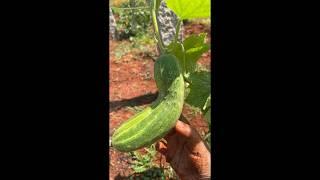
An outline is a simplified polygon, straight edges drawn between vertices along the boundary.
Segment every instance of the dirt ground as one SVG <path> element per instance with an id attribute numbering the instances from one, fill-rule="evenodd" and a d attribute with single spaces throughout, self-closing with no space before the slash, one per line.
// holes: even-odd
<path id="1" fill-rule="evenodd" d="M 157 89 L 153 75 L 153 68 L 154 62 L 151 57 L 141 55 L 140 57 L 130 52 L 123 55 L 120 59 L 116 59 L 115 55 L 112 53 L 120 43 L 117 41 L 109 40 L 110 47 L 109 48 L 110 53 L 109 64 L 109 121 L 110 136 L 119 125 L 135 114 L 135 107 L 143 108 L 148 105 L 153 101 L 154 101 L 157 95 Z M 130 167 L 131 158 L 128 154 L 119 152 L 110 147 L 109 156 L 109 179 L 124 179 L 133 173 L 132 169 Z M 183 110 L 183 115 L 190 121 L 192 126 L 196 128 L 202 136 L 208 129 L 207 125 L 201 114 L 199 112 L 195 112 L 192 108 L 185 106 Z M 202 32 L 208 33 L 208 44 L 211 40 L 210 33 L 210 27 L 204 26 L 206 25 L 192 23 L 186 25 L 184 31 L 185 35 L 196 34 Z M 210 69 L 211 51 L 204 54 L 198 62 Z M 164 157 L 157 153 L 155 162 L 167 166 Z M 160 163 L 160 158 L 162 159 Z"/>

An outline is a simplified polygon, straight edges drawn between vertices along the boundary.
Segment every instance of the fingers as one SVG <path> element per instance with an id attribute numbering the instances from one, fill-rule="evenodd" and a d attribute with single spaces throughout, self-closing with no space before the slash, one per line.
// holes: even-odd
<path id="1" fill-rule="evenodd" d="M 179 120 L 178 120 L 175 127 L 163 138 L 166 140 L 167 140 L 173 135 L 177 133 L 180 135 L 181 135 L 188 138 L 189 136 L 190 138 L 192 134 L 192 130 L 191 127 L 187 124 Z"/>
<path id="2" fill-rule="evenodd" d="M 193 131 L 189 125 L 178 120 L 176 125 L 175 127 L 175 131 L 181 135 L 187 138 L 192 137 L 193 135 Z"/>
<path id="3" fill-rule="evenodd" d="M 167 154 L 167 144 L 163 141 L 159 141 L 156 145 L 156 150 L 162 154 L 165 155 Z"/>

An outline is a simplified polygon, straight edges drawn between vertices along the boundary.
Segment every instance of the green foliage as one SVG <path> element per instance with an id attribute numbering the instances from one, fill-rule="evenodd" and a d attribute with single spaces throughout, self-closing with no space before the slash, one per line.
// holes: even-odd
<path id="1" fill-rule="evenodd" d="M 131 166 L 131 168 L 135 171 L 133 172 L 139 173 L 147 170 L 148 169 L 152 168 L 154 166 L 153 161 L 153 159 L 156 153 L 155 146 L 154 144 L 149 147 L 151 148 L 146 148 L 144 149 L 148 152 L 144 155 L 142 155 L 137 151 L 130 152 L 131 156 L 132 156 L 133 162 Z"/>
<path id="2" fill-rule="evenodd" d="M 154 146 L 154 144 L 147 148 L 143 148 L 147 151 L 147 153 L 142 155 L 142 154 L 137 151 L 130 152 L 131 156 L 132 156 L 133 162 L 131 166 L 134 172 L 135 173 L 128 178 L 131 179 L 138 179 L 136 178 L 145 179 L 153 179 L 157 180 L 166 179 L 166 177 L 170 179 L 178 179 L 178 177 L 174 171 L 170 166 L 166 168 L 160 167 L 155 163 L 153 161 L 156 154 L 155 144 Z"/>
<path id="3" fill-rule="evenodd" d="M 140 36 L 132 37 L 129 39 L 131 43 L 133 50 L 134 51 L 139 53 L 137 54 L 142 54 L 140 53 L 147 55 L 151 57 L 156 56 L 155 48 L 154 48 L 156 45 L 155 41 L 152 37 L 151 33 L 149 32 L 152 32 L 150 28 L 147 33 Z"/>
<path id="4" fill-rule="evenodd" d="M 187 103 L 193 106 L 198 107 L 203 110 L 203 108 L 207 100 L 208 96 L 210 96 L 211 91 L 210 80 L 210 72 L 207 72 L 203 71 L 201 72 L 196 72 L 191 74 L 189 79 L 191 84 L 190 85 L 189 87 L 190 91 L 186 100 Z"/>
<path id="5" fill-rule="evenodd" d="M 201 55 L 209 50 L 209 45 L 205 43 L 205 39 L 206 35 L 204 33 L 197 35 L 192 35 L 188 37 L 184 40 L 182 44 L 178 42 L 171 43 L 168 47 L 168 52 L 176 56 L 179 60 L 181 66 L 184 71 L 187 75 L 186 79 L 190 85 L 187 90 L 188 94 L 186 101 L 189 104 L 202 110 L 204 106 L 207 101 L 207 99 L 210 95 L 211 88 L 210 83 L 210 72 L 204 71 L 197 71 L 197 61 L 200 59 Z"/>
<path id="6" fill-rule="evenodd" d="M 208 124 L 209 130 L 204 139 L 210 148 L 211 148 L 211 97 L 210 76 L 210 72 L 200 71 L 202 72 L 196 72 L 191 74 L 190 78 L 191 82 L 191 84 L 188 89 L 190 91 L 186 99 L 186 103 L 198 108 L 202 110 L 201 111 Z"/>
<path id="7" fill-rule="evenodd" d="M 187 38 L 183 41 L 183 44 L 185 52 L 186 71 L 187 73 L 191 73 L 195 71 L 196 67 L 196 63 L 199 59 L 203 53 L 207 52 L 210 48 L 210 46 L 209 45 L 205 43 L 206 34 L 204 33 L 202 33 L 198 35 L 192 35 Z"/>
<path id="8" fill-rule="evenodd" d="M 202 18 L 206 18 L 210 17 L 210 0 L 166 0 L 167 6 L 174 12 L 176 13 L 179 18 L 183 20 L 184 19 Z"/>
<path id="9" fill-rule="evenodd" d="M 210 48 L 208 44 L 205 43 L 206 34 L 203 33 L 198 35 L 192 35 L 186 38 L 183 43 L 177 42 L 172 42 L 167 48 L 168 53 L 175 55 L 178 59 L 181 66 L 183 70 L 185 79 L 189 87 L 185 89 L 185 102 L 195 108 L 199 108 L 207 121 L 209 126 L 209 132 L 207 135 L 206 141 L 210 148 L 211 144 L 210 140 L 211 124 L 211 89 L 210 72 L 206 71 L 203 67 L 198 64 L 197 63 L 203 53 L 207 52 Z"/>
<path id="10" fill-rule="evenodd" d="M 210 49 L 209 45 L 205 43 L 206 35 L 205 33 L 202 33 L 198 35 L 192 35 L 188 37 L 184 40 L 182 44 L 178 42 L 173 42 L 167 47 L 167 51 L 172 54 L 176 56 L 179 60 L 179 63 L 183 71 L 185 76 L 187 77 L 196 70 L 197 66 L 197 62 L 200 58 L 202 54 L 206 52 Z"/>
<path id="11" fill-rule="evenodd" d="M 117 28 L 119 39 L 127 39 L 133 36 L 140 36 L 146 33 L 147 29 L 151 26 L 151 18 L 150 11 L 148 8 L 134 9 L 120 9 L 123 8 L 132 8 L 136 7 L 147 6 L 147 3 L 143 0 L 131 0 L 121 4 L 119 9 L 115 8 L 113 9 L 115 16 L 118 16 L 117 23 Z"/>

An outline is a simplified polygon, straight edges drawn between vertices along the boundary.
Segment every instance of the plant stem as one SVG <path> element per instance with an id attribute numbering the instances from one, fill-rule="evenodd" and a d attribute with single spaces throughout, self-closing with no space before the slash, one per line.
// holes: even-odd
<path id="1" fill-rule="evenodd" d="M 175 42 L 179 41 L 178 40 L 179 33 L 180 31 L 180 27 L 182 22 L 179 18 L 176 26 Z"/>
<path id="2" fill-rule="evenodd" d="M 152 0 L 152 4 L 151 11 L 152 19 L 154 28 L 157 41 L 160 51 L 160 54 L 163 54 L 165 51 L 164 45 L 159 32 L 159 29 L 157 21 L 156 11 L 157 7 L 156 8 L 157 3 L 155 2 L 158 0 Z"/>
<path id="3" fill-rule="evenodd" d="M 183 54 L 183 61 L 182 59 L 183 67 L 183 76 L 185 80 L 189 83 L 186 79 L 187 79 L 186 74 L 187 73 L 186 66 L 186 60 L 185 49 L 183 43 L 181 43 L 182 50 Z M 177 43 L 177 38 L 176 41 Z M 180 28 L 180 25 L 179 26 Z"/>

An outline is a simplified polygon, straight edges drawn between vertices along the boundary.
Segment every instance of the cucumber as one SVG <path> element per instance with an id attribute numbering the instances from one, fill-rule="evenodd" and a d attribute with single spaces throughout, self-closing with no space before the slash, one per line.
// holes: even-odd
<path id="1" fill-rule="evenodd" d="M 151 105 L 122 124 L 114 133 L 112 137 L 112 146 L 119 151 L 128 152 L 136 150 L 150 145 L 164 137 L 175 125 L 182 111 L 184 100 L 184 81 L 181 69 L 175 56 L 167 54 L 160 56 L 156 61 L 154 67 L 154 76 L 159 93 L 157 98 Z"/>

